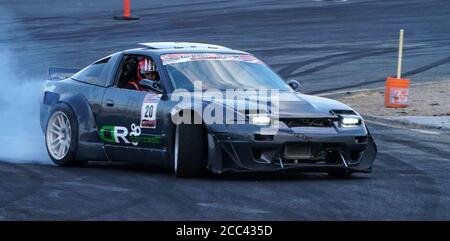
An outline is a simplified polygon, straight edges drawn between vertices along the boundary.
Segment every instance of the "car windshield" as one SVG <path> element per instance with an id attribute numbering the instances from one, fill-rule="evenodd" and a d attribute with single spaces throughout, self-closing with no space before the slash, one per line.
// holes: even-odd
<path id="1" fill-rule="evenodd" d="M 197 89 L 207 90 L 212 89 L 224 90 L 229 89 L 277 89 L 281 91 L 289 90 L 289 88 L 281 78 L 276 74 L 265 64 L 251 55 L 247 54 L 227 54 L 205 53 L 188 53 L 184 54 L 170 54 L 162 55 L 161 59 L 168 72 L 170 78 L 176 89 L 185 89 L 189 91 L 193 91 Z"/>

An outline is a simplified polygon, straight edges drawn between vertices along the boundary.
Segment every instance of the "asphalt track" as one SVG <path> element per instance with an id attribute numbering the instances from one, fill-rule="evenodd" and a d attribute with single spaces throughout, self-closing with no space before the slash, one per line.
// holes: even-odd
<path id="1" fill-rule="evenodd" d="M 14 75 L 22 82 L 45 79 L 47 66 L 81 67 L 107 54 L 123 49 L 137 47 L 136 43 L 154 41 L 191 41 L 215 43 L 251 52 L 276 69 L 285 79 L 301 79 L 303 92 L 314 93 L 363 87 L 381 86 L 384 78 L 395 72 L 397 34 L 400 27 L 406 30 L 405 66 L 404 73 L 416 82 L 448 78 L 450 61 L 449 29 L 450 3 L 446 1 L 316 1 L 310 0 L 294 1 L 134 1 L 134 12 L 142 18 L 135 22 L 118 22 L 111 18 L 120 12 L 121 1 L 100 0 L 96 1 L 2 1 L 0 2 L 1 46 L 6 46 L 10 56 L 9 62 L 17 65 Z M 0 220 L 304 220 L 450 220 L 449 158 L 450 132 L 442 130 L 413 129 L 370 122 L 369 127 L 379 147 L 379 154 L 372 174 L 357 174 L 350 178 L 335 179 L 323 174 L 208 175 L 203 178 L 190 180 L 176 179 L 169 170 L 151 167 L 126 164 L 91 163 L 83 168 L 60 168 L 47 164 L 21 164 L 10 162 L 0 162 Z M 12 145 L 4 137 L 0 141 L 1 146 Z M 42 137 L 36 137 L 33 142 L 42 142 Z"/>

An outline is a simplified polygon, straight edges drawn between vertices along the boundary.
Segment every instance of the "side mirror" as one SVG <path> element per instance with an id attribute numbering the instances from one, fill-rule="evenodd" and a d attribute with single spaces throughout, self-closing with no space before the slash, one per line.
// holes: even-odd
<path id="1" fill-rule="evenodd" d="M 286 83 L 289 85 L 291 89 L 295 91 L 299 91 L 300 89 L 300 82 L 296 80 L 288 80 Z"/>
<path id="2" fill-rule="evenodd" d="M 142 79 L 144 80 L 139 81 L 139 84 L 146 89 L 150 89 L 156 91 L 160 93 L 164 93 L 164 92 L 161 85 L 159 81 L 147 79 Z"/>

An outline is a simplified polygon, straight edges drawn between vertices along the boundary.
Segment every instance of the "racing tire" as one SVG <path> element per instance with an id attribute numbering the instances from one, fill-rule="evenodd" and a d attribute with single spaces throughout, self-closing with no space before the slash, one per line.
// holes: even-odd
<path id="1" fill-rule="evenodd" d="M 205 151 L 206 145 L 205 136 L 205 132 L 202 125 L 197 124 L 180 124 L 175 126 L 174 156 L 174 168 L 175 176 L 181 178 L 193 178 L 201 176 L 205 168 Z"/>
<path id="2" fill-rule="evenodd" d="M 53 162 L 59 166 L 76 167 L 86 165 L 87 161 L 76 160 L 76 153 L 78 145 L 78 124 L 76 116 L 72 109 L 65 104 L 58 104 L 54 109 L 48 120 L 45 133 L 46 147 L 49 155 Z"/>

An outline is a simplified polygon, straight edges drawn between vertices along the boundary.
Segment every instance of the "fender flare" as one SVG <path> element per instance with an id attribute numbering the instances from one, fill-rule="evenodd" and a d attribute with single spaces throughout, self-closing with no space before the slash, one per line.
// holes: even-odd
<path id="1" fill-rule="evenodd" d="M 76 115 L 79 128 L 79 141 L 92 142 L 101 142 L 99 137 L 95 119 L 91 108 L 89 104 L 87 99 L 83 96 L 78 94 L 69 94 L 60 96 L 58 103 L 64 103 L 68 105 L 72 109 Z"/>
<path id="2" fill-rule="evenodd" d="M 50 106 L 48 114 L 52 113 L 55 107 L 59 104 L 66 104 L 75 114 L 77 118 L 78 128 L 78 149 L 76 158 L 80 160 L 103 160 L 107 159 L 103 147 L 103 143 L 99 136 L 99 134 L 94 115 L 88 101 L 84 96 L 74 93 L 63 95 L 52 93 L 53 97 L 50 101 L 46 102 L 45 104 Z M 47 119 L 48 122 L 49 115 Z"/>

